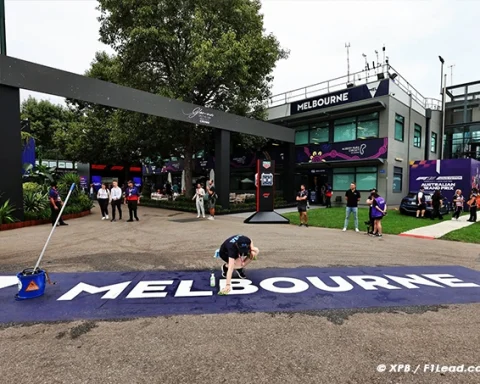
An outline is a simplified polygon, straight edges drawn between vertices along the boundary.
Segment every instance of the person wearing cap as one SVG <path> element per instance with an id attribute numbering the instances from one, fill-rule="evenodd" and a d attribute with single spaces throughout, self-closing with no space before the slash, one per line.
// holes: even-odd
<path id="1" fill-rule="evenodd" d="M 132 181 L 128 181 L 128 187 L 126 188 L 125 197 L 125 204 L 128 204 L 129 214 L 129 220 L 126 221 L 129 222 L 133 222 L 133 217 L 135 217 L 136 221 L 140 221 L 139 220 L 137 213 L 137 207 L 140 202 L 140 194 L 138 190 L 134 185 Z"/>
<path id="2" fill-rule="evenodd" d="M 58 217 L 62 206 L 63 206 L 63 202 L 57 189 L 57 185 L 55 182 L 51 182 L 51 187 L 49 191 L 49 198 L 51 213 L 51 218 L 52 226 L 54 226 L 56 221 Z M 69 225 L 63 221 L 62 217 L 60 217 L 59 221 L 59 225 L 64 226 Z"/>
<path id="3" fill-rule="evenodd" d="M 426 209 L 426 200 L 424 192 L 424 187 L 422 186 L 416 196 L 417 203 L 418 207 L 417 209 L 416 216 L 418 218 L 424 218 L 425 213 Z"/>
<path id="4" fill-rule="evenodd" d="M 224 261 L 224 263 L 221 268 L 222 273 L 222 277 L 226 278 L 226 286 L 219 294 L 228 294 L 231 289 L 231 282 L 233 271 L 241 279 L 245 279 L 246 277 L 244 269 L 252 260 L 256 258 L 259 252 L 258 248 L 254 247 L 252 240 L 246 236 L 242 235 L 236 235 L 230 237 L 224 241 L 219 250 L 218 256 Z"/>

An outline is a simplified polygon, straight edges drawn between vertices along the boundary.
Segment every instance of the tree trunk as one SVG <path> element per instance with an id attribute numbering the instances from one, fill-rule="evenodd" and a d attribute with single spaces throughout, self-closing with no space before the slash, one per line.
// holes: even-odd
<path id="1" fill-rule="evenodd" d="M 189 199 L 193 197 L 193 192 L 192 183 L 194 164 L 194 160 L 192 159 L 193 155 L 193 150 L 191 146 L 187 146 L 186 148 L 185 146 L 184 156 L 185 156 L 184 160 L 185 182 L 185 196 Z"/>

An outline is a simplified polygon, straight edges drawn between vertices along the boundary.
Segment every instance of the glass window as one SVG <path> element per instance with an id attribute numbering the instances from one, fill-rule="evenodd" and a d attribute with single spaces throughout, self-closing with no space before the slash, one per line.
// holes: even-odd
<path id="1" fill-rule="evenodd" d="M 374 112 L 374 113 L 362 115 L 358 116 L 358 120 L 359 122 L 361 121 L 378 120 L 379 116 L 378 112 Z"/>
<path id="2" fill-rule="evenodd" d="M 356 126 L 355 122 L 349 123 L 347 124 L 337 125 L 337 122 L 335 122 L 334 133 L 334 142 L 337 142 L 352 141 L 356 140 Z"/>
<path id="3" fill-rule="evenodd" d="M 310 143 L 313 144 L 325 143 L 329 142 L 329 127 L 328 123 L 322 123 L 318 124 L 315 124 L 311 126 L 310 133 Z"/>
<path id="4" fill-rule="evenodd" d="M 295 145 L 307 145 L 309 142 L 309 134 L 308 130 L 297 130 L 295 133 Z"/>
<path id="5" fill-rule="evenodd" d="M 357 167 L 356 170 L 357 173 L 361 173 L 365 172 L 369 173 L 373 172 L 377 172 L 377 167 L 375 166 L 371 166 L 373 167 Z"/>
<path id="6" fill-rule="evenodd" d="M 66 168 L 72 169 L 73 167 L 73 163 L 71 162 L 66 162 Z"/>
<path id="7" fill-rule="evenodd" d="M 377 182 L 377 172 L 373 173 L 357 173 L 356 176 L 356 186 L 358 190 L 363 191 L 367 191 L 373 188 L 376 188 Z"/>
<path id="8" fill-rule="evenodd" d="M 398 193 L 402 192 L 403 171 L 403 169 L 399 167 L 394 167 L 393 184 L 392 188 L 394 193 Z"/>
<path id="9" fill-rule="evenodd" d="M 350 173 L 352 174 L 334 174 L 333 177 L 333 184 L 332 188 L 339 191 L 348 190 L 350 187 L 350 185 L 355 178 L 355 173 Z"/>
<path id="10" fill-rule="evenodd" d="M 416 124 L 414 126 L 414 135 L 413 146 L 416 147 L 420 148 L 421 146 L 421 133 L 422 129 L 420 125 Z"/>
<path id="11" fill-rule="evenodd" d="M 51 161 L 50 161 L 48 165 L 50 167 L 57 167 L 57 162 Z"/>
<path id="12" fill-rule="evenodd" d="M 432 132 L 431 137 L 431 149 L 430 149 L 432 153 L 436 153 L 437 151 L 437 133 Z"/>
<path id="13" fill-rule="evenodd" d="M 378 118 L 377 120 L 363 121 L 359 121 L 357 127 L 357 138 L 360 139 L 374 138 L 378 137 L 379 129 L 379 123 Z"/>
<path id="14" fill-rule="evenodd" d="M 395 115 L 395 131 L 394 136 L 395 140 L 402 141 L 403 143 L 404 139 L 404 117 L 400 115 L 396 114 Z"/>
<path id="15" fill-rule="evenodd" d="M 356 117 L 354 116 L 352 117 L 343 118 L 335 120 L 334 124 L 337 125 L 341 125 L 345 124 L 356 123 Z"/>

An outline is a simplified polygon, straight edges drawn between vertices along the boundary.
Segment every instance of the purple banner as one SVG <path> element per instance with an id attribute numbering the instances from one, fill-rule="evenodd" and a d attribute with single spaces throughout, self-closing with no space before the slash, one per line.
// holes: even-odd
<path id="1" fill-rule="evenodd" d="M 464 196 L 467 197 L 473 187 L 478 188 L 480 176 L 480 162 L 472 159 L 448 159 L 442 160 L 415 161 L 410 167 L 410 183 L 409 188 L 410 192 L 417 192 L 423 186 L 426 193 L 433 193 L 436 189 L 440 189 L 443 196 L 451 200 L 455 193 L 456 189 L 461 189 Z"/>
<path id="2" fill-rule="evenodd" d="M 35 140 L 32 138 L 30 138 L 27 143 L 25 143 L 23 147 L 22 158 L 22 167 L 26 164 L 30 164 L 35 167 L 35 162 L 36 158 L 35 153 Z M 24 172 L 23 169 L 22 172 Z"/>
<path id="3" fill-rule="evenodd" d="M 388 142 L 388 138 L 380 138 L 382 139 L 361 140 L 346 142 L 305 146 L 296 148 L 296 157 L 297 163 L 318 163 L 326 161 L 351 160 L 363 160 L 385 158 L 387 157 Z"/>

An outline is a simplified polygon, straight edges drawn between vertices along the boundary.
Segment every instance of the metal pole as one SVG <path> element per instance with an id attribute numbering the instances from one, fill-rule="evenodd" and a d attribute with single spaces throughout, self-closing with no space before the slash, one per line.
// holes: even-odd
<path id="1" fill-rule="evenodd" d="M 6 44 L 6 33 L 5 12 L 5 0 L 0 0 L 0 54 L 3 55 L 7 55 Z"/>
<path id="2" fill-rule="evenodd" d="M 54 224 L 48 238 L 36 264 L 33 270 L 33 274 L 36 271 L 43 257 L 50 240 L 55 230 L 64 210 L 75 186 L 74 182 L 71 186 L 64 203 Z"/>
<path id="3" fill-rule="evenodd" d="M 444 77 L 444 83 L 442 95 L 442 128 L 441 133 L 442 141 L 441 139 L 442 144 L 440 154 L 440 159 L 442 160 L 444 155 L 444 151 L 445 141 L 444 137 L 445 133 L 445 123 L 446 113 L 445 109 L 446 97 L 446 88 L 447 74 L 445 74 Z"/>

